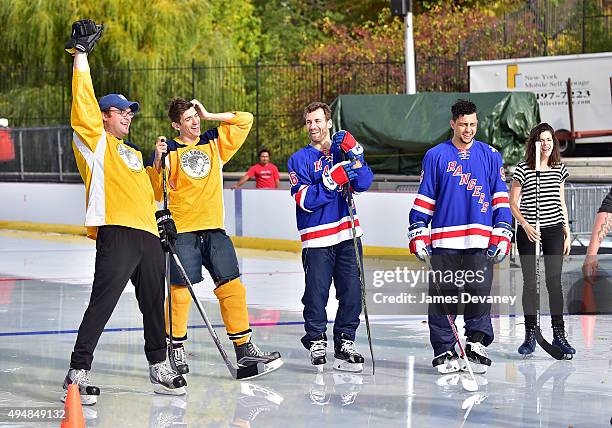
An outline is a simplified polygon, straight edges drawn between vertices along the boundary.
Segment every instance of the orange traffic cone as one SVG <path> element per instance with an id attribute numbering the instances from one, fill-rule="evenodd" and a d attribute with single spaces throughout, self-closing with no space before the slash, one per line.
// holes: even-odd
<path id="1" fill-rule="evenodd" d="M 81 405 L 80 395 L 78 385 L 74 384 L 70 384 L 68 387 L 68 391 L 65 403 L 65 412 L 64 417 L 62 420 L 60 428 L 85 428 L 85 422 Z"/>

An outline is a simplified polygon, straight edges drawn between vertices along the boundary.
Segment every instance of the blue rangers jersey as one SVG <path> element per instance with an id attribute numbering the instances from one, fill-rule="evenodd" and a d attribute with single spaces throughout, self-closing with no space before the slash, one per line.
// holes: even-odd
<path id="1" fill-rule="evenodd" d="M 431 241 L 434 248 L 466 249 L 471 248 L 486 248 L 494 225 L 500 222 L 512 223 L 502 158 L 496 149 L 476 139 L 468 150 L 463 151 L 456 148 L 450 139 L 427 151 L 422 163 L 421 181 L 417 195 L 409 215 L 410 224 L 421 221 L 428 225 L 431 220 Z"/>
<path id="2" fill-rule="evenodd" d="M 322 174 L 337 163 L 343 160 L 341 150 L 337 147 L 326 153 L 308 145 L 292 155 L 288 162 L 289 177 L 291 185 L 291 193 L 296 203 L 296 218 L 303 248 L 331 246 L 352 238 L 350 217 L 346 199 L 343 194 L 343 186 L 339 186 L 336 190 L 331 191 L 322 183 Z M 362 167 L 355 170 L 358 178 L 353 179 L 350 184 L 353 191 L 358 192 L 366 191 L 370 186 L 373 180 L 373 173 L 364 162 Z M 357 236 L 361 236 L 363 232 L 357 215 L 355 213 L 355 223 Z"/>

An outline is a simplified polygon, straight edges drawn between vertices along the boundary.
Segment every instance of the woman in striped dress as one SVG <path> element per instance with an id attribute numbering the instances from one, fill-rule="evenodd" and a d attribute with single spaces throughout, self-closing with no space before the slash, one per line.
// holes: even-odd
<path id="1" fill-rule="evenodd" d="M 575 350 L 567 341 L 563 317 L 563 298 L 561 280 L 563 256 L 569 254 L 571 245 L 567 210 L 564 194 L 564 182 L 569 175 L 565 166 L 561 162 L 559 144 L 552 127 L 546 123 L 541 123 L 531 130 L 526 146 L 526 159 L 518 164 L 514 173 L 510 195 L 510 208 L 519 225 L 516 236 L 517 246 L 520 257 L 524 281 L 522 300 L 525 322 L 525 340 L 517 351 L 525 356 L 534 352 L 536 345 L 535 331 L 536 327 L 536 313 L 535 242 L 541 239 L 544 258 L 544 264 L 546 275 L 546 287 L 548 291 L 553 332 L 553 345 L 557 346 L 566 354 L 575 354 Z M 538 139 L 541 143 L 539 205 L 540 234 L 536 230 L 536 193 L 535 150 Z"/>

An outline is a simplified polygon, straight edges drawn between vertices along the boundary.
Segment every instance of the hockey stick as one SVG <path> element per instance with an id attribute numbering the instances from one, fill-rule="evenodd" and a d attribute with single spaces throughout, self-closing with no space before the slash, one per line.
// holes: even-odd
<path id="1" fill-rule="evenodd" d="M 536 289 L 536 326 L 535 330 L 537 343 L 550 355 L 557 360 L 562 360 L 565 356 L 563 352 L 557 347 L 548 342 L 543 336 L 541 331 L 540 308 L 540 243 L 541 241 L 539 237 L 535 242 L 535 267 Z M 539 236 L 540 232 L 540 221 L 539 204 L 540 180 L 541 168 L 540 164 L 541 152 L 541 143 L 539 140 L 535 142 L 535 161 L 536 183 L 536 231 Z"/>
<path id="2" fill-rule="evenodd" d="M 170 276 L 170 256 L 168 252 L 165 252 L 165 279 L 168 297 L 168 310 L 169 332 L 169 351 L 168 353 L 171 366 L 176 372 L 180 374 L 178 371 L 174 354 L 173 336 L 172 313 L 172 302 Z M 161 159 L 162 176 L 163 204 L 164 211 L 168 209 L 167 181 L 166 174 L 166 168 L 165 159 L 167 155 L 167 152 L 162 154 Z"/>
<path id="3" fill-rule="evenodd" d="M 267 369 L 266 364 L 260 362 L 254 365 L 243 367 L 236 367 L 230 362 L 229 358 L 200 301 L 193 290 L 193 286 L 186 273 L 176 253 L 174 246 L 170 244 L 170 253 L 181 276 L 186 285 L 199 312 L 204 321 L 206 326 L 212 337 L 214 342 L 222 357 L 231 375 L 235 379 L 248 379 L 257 377 L 266 373 L 271 370 Z"/>
<path id="4" fill-rule="evenodd" d="M 478 390 L 478 384 L 469 361 L 462 345 L 454 321 L 451 316 L 445 301 L 440 287 L 435 278 L 435 271 L 432 266 L 430 257 L 426 257 L 426 262 L 430 271 L 434 273 L 432 281 L 436 290 L 442 301 L 442 305 L 451 328 L 461 352 L 461 356 L 466 364 L 471 377 L 471 380 L 461 376 L 462 387 L 467 391 L 474 392 Z"/>
<path id="5" fill-rule="evenodd" d="M 367 308 L 365 283 L 364 274 L 361 262 L 361 259 L 358 246 L 353 207 L 353 201 L 352 192 L 350 188 L 350 183 L 348 183 L 346 191 L 347 197 L 347 202 L 351 224 L 352 237 L 356 258 L 356 262 L 360 281 L 361 293 L 361 297 L 364 314 L 367 335 L 370 353 L 372 361 L 372 374 L 375 375 L 375 362 L 372 343 L 370 326 Z M 343 152 L 343 156 L 346 160 L 346 153 Z"/>

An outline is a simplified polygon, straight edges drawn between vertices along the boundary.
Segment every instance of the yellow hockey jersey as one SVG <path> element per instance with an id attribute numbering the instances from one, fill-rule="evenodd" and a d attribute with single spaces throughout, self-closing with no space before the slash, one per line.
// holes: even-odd
<path id="1" fill-rule="evenodd" d="M 86 187 L 86 211 L 85 222 L 88 237 L 96 240 L 98 227 L 105 225 L 118 225 L 146 231 L 158 236 L 155 215 L 156 207 L 153 190 L 143 164 L 142 155 L 138 148 L 107 133 L 104 129 L 102 115 L 95 96 L 89 68 L 81 71 L 75 68 L 73 72 L 72 89 L 73 97 L 71 113 L 71 124 L 73 131 L 72 145 L 78 169 Z"/>
<path id="2" fill-rule="evenodd" d="M 247 137 L 253 122 L 253 114 L 246 112 L 234 112 L 235 116 L 230 121 L 222 123 L 219 127 L 208 130 L 193 143 L 189 144 L 182 142 L 178 137 L 168 141 L 168 155 L 166 160 L 169 165 L 168 188 L 169 207 L 179 233 L 201 230 L 224 229 L 223 177 L 222 172 L 223 167 L 241 147 Z M 154 152 L 147 168 L 158 201 L 163 199 L 162 187 L 162 174 L 153 165 Z"/>

